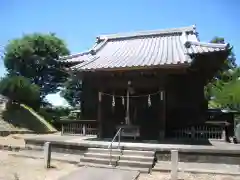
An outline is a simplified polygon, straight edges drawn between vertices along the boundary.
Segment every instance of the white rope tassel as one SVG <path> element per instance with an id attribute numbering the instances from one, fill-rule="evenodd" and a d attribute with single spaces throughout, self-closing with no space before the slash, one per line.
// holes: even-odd
<path id="1" fill-rule="evenodd" d="M 160 93 L 160 99 L 162 102 L 164 95 L 163 97 L 164 93 L 162 90 Z"/>
<path id="2" fill-rule="evenodd" d="M 124 101 L 124 97 L 122 95 L 122 103 L 123 107 L 125 103 Z"/>
<path id="3" fill-rule="evenodd" d="M 98 95 L 99 101 L 100 103 L 102 100 L 102 93 L 100 91 Z"/>
<path id="4" fill-rule="evenodd" d="M 115 98 L 113 94 L 112 99 L 112 107 L 115 107 Z"/>
<path id="5" fill-rule="evenodd" d="M 152 96 L 148 95 L 148 105 L 150 108 L 151 104 L 151 97 Z"/>

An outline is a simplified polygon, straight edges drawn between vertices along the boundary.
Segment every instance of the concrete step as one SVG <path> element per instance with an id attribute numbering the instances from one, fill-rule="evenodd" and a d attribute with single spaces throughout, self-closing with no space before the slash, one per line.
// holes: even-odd
<path id="1" fill-rule="evenodd" d="M 100 158 L 103 159 L 110 159 L 110 153 L 94 153 L 88 152 L 83 155 L 86 157 Z M 121 155 L 115 154 L 111 154 L 111 158 L 115 160 L 119 160 L 120 156 Z"/>
<path id="2" fill-rule="evenodd" d="M 154 151 L 145 151 L 131 150 L 123 150 L 122 153 L 124 155 L 128 155 L 139 156 L 143 156 L 152 157 L 156 154 L 155 153 Z"/>
<path id="3" fill-rule="evenodd" d="M 102 153 L 100 154 L 106 154 L 110 153 L 110 149 L 106 148 L 88 148 L 88 153 L 100 153 L 98 154 Z M 117 155 L 122 153 L 123 152 L 119 149 L 112 149 L 112 154 L 116 154 Z"/>
<path id="4" fill-rule="evenodd" d="M 105 158 L 88 157 L 83 157 L 80 159 L 80 163 L 90 163 L 99 164 L 108 165 L 110 164 L 110 160 Z M 112 165 L 115 166 L 117 165 L 117 160 L 112 159 Z"/>
<path id="5" fill-rule="evenodd" d="M 136 168 L 134 167 L 139 168 L 152 168 L 153 163 L 151 162 L 143 162 L 139 161 L 127 160 L 121 160 L 121 158 L 118 162 L 118 166 L 132 167 Z"/>
<path id="6" fill-rule="evenodd" d="M 92 167 L 107 168 L 115 168 L 117 167 L 112 165 L 106 164 L 100 164 L 85 162 L 81 162 L 77 165 L 80 166 L 85 166 Z"/>
<path id="7" fill-rule="evenodd" d="M 136 161 L 143 162 L 148 162 L 153 163 L 154 161 L 154 157 L 153 156 L 151 157 L 135 155 L 122 155 L 121 157 L 120 155 L 120 160 Z"/>
<path id="8" fill-rule="evenodd" d="M 150 169 L 148 168 L 141 168 L 137 167 L 139 168 L 124 166 L 117 166 L 116 168 L 124 170 L 135 171 L 139 171 L 141 173 L 150 173 Z"/>
<path id="9" fill-rule="evenodd" d="M 80 166 L 85 166 L 92 167 L 103 168 L 118 169 L 132 171 L 137 171 L 141 173 L 149 173 L 149 168 L 139 168 L 127 167 L 121 166 L 123 167 L 117 166 L 117 167 L 110 165 L 99 164 L 91 163 L 81 162 L 77 165 Z"/>

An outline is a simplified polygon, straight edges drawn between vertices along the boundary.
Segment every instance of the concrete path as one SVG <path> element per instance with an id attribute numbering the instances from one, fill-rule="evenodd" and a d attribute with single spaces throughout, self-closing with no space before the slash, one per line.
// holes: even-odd
<path id="1" fill-rule="evenodd" d="M 186 152 L 209 152 L 209 153 L 218 151 L 218 153 L 237 154 L 240 152 L 240 144 L 231 144 L 224 142 L 214 140 L 210 140 L 212 145 L 195 145 L 173 144 L 165 144 L 143 143 L 139 143 L 121 142 L 121 146 L 132 149 L 143 150 L 150 150 L 154 149 L 158 151 L 163 151 L 163 150 L 167 151 L 173 149 L 178 149 L 179 151 Z M 65 135 L 61 136 L 60 134 L 55 134 L 53 135 L 48 135 L 28 136 L 22 137 L 26 140 L 36 141 L 40 141 L 44 142 L 49 141 L 53 143 L 60 143 L 64 145 L 86 146 L 87 147 L 105 147 L 105 148 L 109 146 L 109 142 L 105 141 L 94 141 L 95 136 L 69 136 Z M 113 147 L 118 145 L 118 143 L 114 141 L 113 146 Z M 88 140 L 91 139 L 93 140 Z"/>
<path id="2" fill-rule="evenodd" d="M 57 133 L 53 134 L 43 134 L 39 135 L 33 134 L 21 134 L 16 136 L 23 138 L 24 139 L 32 139 L 42 141 L 47 141 L 64 142 L 79 142 L 83 140 L 95 138 L 97 137 L 93 135 L 94 136 L 89 136 L 73 135 L 61 135 L 60 133 Z"/>
<path id="3" fill-rule="evenodd" d="M 82 167 L 78 170 L 67 175 L 59 179 L 60 180 L 136 180 L 138 177 L 140 173 L 137 171 L 130 171 L 117 169 L 113 169 L 89 167 Z"/>

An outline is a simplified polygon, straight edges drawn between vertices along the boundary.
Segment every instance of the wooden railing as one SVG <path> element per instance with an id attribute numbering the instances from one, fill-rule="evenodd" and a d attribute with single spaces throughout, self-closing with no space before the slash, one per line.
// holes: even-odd
<path id="1" fill-rule="evenodd" d="M 96 121 L 94 120 L 63 120 L 61 126 L 61 134 L 64 135 L 96 135 L 98 134 L 98 130 Z"/>
<path id="2" fill-rule="evenodd" d="M 179 129 L 175 130 L 171 133 L 172 138 L 181 139 L 192 139 L 196 140 L 213 139 L 221 139 L 223 138 L 224 128 L 222 127 L 212 127 L 201 125 L 203 126 L 196 126 L 184 128 Z"/>

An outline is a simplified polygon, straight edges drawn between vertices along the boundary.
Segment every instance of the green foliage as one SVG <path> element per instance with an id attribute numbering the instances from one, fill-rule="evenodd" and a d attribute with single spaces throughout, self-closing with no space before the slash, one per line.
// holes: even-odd
<path id="1" fill-rule="evenodd" d="M 4 63 L 7 70 L 10 75 L 16 75 L 23 76 L 29 79 L 33 83 L 39 86 L 40 90 L 40 97 L 42 101 L 46 95 L 50 93 L 54 93 L 58 91 L 58 87 L 64 82 L 65 82 L 67 77 L 66 73 L 60 70 L 60 64 L 56 61 L 61 56 L 68 55 L 69 51 L 66 46 L 63 40 L 60 39 L 53 34 L 45 34 L 35 33 L 33 34 L 25 35 L 21 38 L 15 39 L 9 42 L 5 49 Z"/>
<path id="2" fill-rule="evenodd" d="M 48 107 L 41 107 L 38 112 L 39 112 L 39 114 L 45 118 L 48 122 L 53 123 L 54 123 L 55 120 L 59 120 L 60 118 L 61 117 L 66 116 L 70 113 L 70 109 L 68 108 L 56 107 L 58 108 Z"/>
<path id="3" fill-rule="evenodd" d="M 240 80 L 236 79 L 227 83 L 222 86 L 221 91 L 220 89 L 216 89 L 214 93 L 215 97 L 214 101 L 219 104 L 220 104 L 222 108 L 227 108 L 235 110 L 240 110 L 240 93 L 239 95 L 240 89 Z"/>
<path id="4" fill-rule="evenodd" d="M 82 88 L 82 84 L 80 80 L 76 78 L 72 78 L 68 80 L 65 84 L 65 88 L 61 91 L 60 95 L 67 100 L 67 101 L 72 107 L 76 107 L 75 106 L 80 104 L 80 99 Z"/>
<path id="5" fill-rule="evenodd" d="M 208 99 L 213 98 L 211 101 L 212 104 L 216 104 L 220 107 L 223 108 L 227 108 L 236 110 L 240 110 L 240 93 L 239 95 L 240 89 L 240 83 L 239 79 L 240 75 L 240 71 L 239 67 L 237 67 L 235 54 L 233 53 L 233 49 L 232 47 L 228 57 L 224 63 L 224 64 L 215 77 L 205 88 L 205 95 L 206 95 Z M 210 42 L 217 43 L 224 43 L 224 39 L 222 38 L 217 38 L 219 37 L 215 38 Z"/>
<path id="6" fill-rule="evenodd" d="M 1 94 L 7 97 L 14 102 L 27 104 L 28 105 L 35 107 L 39 106 L 40 96 L 39 88 L 37 85 L 31 84 L 31 82 L 27 79 L 21 76 L 6 76 L 8 77 L 4 77 L 0 82 L 0 94 Z"/>
<path id="7" fill-rule="evenodd" d="M 237 78 L 240 74 L 238 68 L 237 69 L 236 59 L 235 55 L 233 51 L 233 46 L 230 50 L 229 56 L 228 57 L 225 61 L 223 65 L 212 80 L 205 86 L 205 97 L 209 100 L 213 97 L 215 97 L 215 92 L 218 92 L 222 90 L 223 86 L 227 83 L 231 82 L 232 80 Z M 212 43 L 221 43 L 219 44 L 225 43 L 224 38 L 219 37 L 215 37 L 211 42 Z M 232 72 L 233 71 L 235 72 Z"/>

